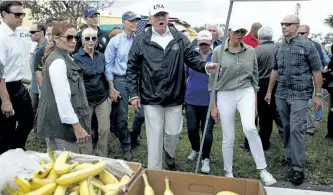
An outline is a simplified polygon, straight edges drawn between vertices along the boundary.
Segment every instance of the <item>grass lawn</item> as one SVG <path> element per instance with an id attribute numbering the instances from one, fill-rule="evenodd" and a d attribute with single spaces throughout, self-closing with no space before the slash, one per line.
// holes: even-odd
<path id="1" fill-rule="evenodd" d="M 317 128 L 314 137 L 308 137 L 306 143 L 306 177 L 308 183 L 315 184 L 320 184 L 333 186 L 333 141 L 323 139 L 327 132 L 326 128 L 327 112 L 327 102 L 325 101 L 323 122 Z M 250 153 L 244 151 L 239 148 L 239 144 L 243 143 L 244 137 L 239 117 L 237 115 L 236 120 L 236 137 L 234 151 L 234 173 L 235 177 L 244 178 L 259 178 L 259 173 L 255 167 L 254 161 Z M 287 181 L 288 168 L 282 166 L 281 161 L 283 159 L 282 140 L 277 133 L 275 128 L 271 140 L 271 149 L 265 153 L 268 166 L 268 169 L 278 181 Z M 192 162 L 186 159 L 191 150 L 190 143 L 187 136 L 186 120 L 185 119 L 180 141 L 177 147 L 176 156 L 176 169 L 180 171 L 193 172 L 195 171 L 196 161 Z M 211 174 L 220 176 L 223 175 L 223 164 L 221 148 L 222 142 L 221 129 L 220 124 L 216 124 L 214 130 L 214 137 L 211 155 Z M 133 161 L 142 163 L 145 168 L 147 165 L 147 150 L 145 130 L 144 127 L 141 136 L 141 145 L 134 152 L 134 159 Z M 119 141 L 112 133 L 109 148 L 109 157 L 114 158 L 122 158 L 122 152 Z M 34 138 L 35 137 L 32 133 L 27 144 L 27 149 L 44 152 L 47 148 L 42 148 Z M 134 114 L 132 109 L 130 109 L 129 127 L 131 125 Z"/>

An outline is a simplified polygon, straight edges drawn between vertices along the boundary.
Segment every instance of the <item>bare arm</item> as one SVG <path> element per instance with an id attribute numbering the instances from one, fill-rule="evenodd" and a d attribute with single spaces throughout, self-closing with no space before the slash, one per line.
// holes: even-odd
<path id="1" fill-rule="evenodd" d="M 11 100 L 10 99 L 6 86 L 6 83 L 4 77 L 2 80 L 1 78 L 0 87 L 0 95 L 2 103 L 6 103 Z"/>
<path id="2" fill-rule="evenodd" d="M 276 86 L 277 71 L 278 70 L 272 69 L 270 76 L 269 84 L 267 92 L 267 94 L 272 94 L 272 92 L 274 88 L 275 84 Z"/>
<path id="3" fill-rule="evenodd" d="M 35 74 L 36 78 L 39 88 L 43 87 L 42 86 L 42 71 L 36 71 Z"/>
<path id="4" fill-rule="evenodd" d="M 322 85 L 322 75 L 321 71 L 312 71 L 314 80 L 315 90 L 316 93 L 321 93 Z"/>

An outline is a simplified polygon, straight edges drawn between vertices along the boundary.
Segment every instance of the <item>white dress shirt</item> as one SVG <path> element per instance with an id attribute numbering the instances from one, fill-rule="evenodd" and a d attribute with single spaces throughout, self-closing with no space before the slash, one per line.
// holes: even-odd
<path id="1" fill-rule="evenodd" d="M 69 124 L 74 124 L 79 122 L 78 118 L 72 106 L 71 101 L 71 91 L 67 75 L 67 67 L 65 61 L 62 59 L 57 59 L 53 61 L 49 67 L 49 71 L 50 79 L 58 110 L 60 118 L 62 123 Z"/>
<path id="2" fill-rule="evenodd" d="M 167 26 L 166 32 L 162 35 L 161 36 L 158 32 L 157 33 L 153 27 L 152 28 L 152 34 L 151 41 L 156 42 L 158 44 L 165 50 L 170 41 L 174 38 L 173 37 L 168 27 Z"/>
<path id="3" fill-rule="evenodd" d="M 21 68 L 23 65 L 22 47 L 20 47 L 21 43 L 20 38 L 12 29 L 10 29 L 3 21 L 0 26 L 0 60 L 1 62 L 4 66 L 4 74 L 3 78 L 5 78 L 6 82 L 10 82 L 22 80 L 23 77 L 21 72 Z"/>

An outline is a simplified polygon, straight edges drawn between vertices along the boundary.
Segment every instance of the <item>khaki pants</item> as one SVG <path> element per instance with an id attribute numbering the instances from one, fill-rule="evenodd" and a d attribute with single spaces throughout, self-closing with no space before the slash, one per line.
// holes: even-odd
<path id="1" fill-rule="evenodd" d="M 62 151 L 69 151 L 75 153 L 79 153 L 79 144 L 78 144 L 75 142 L 68 142 L 64 140 L 56 138 L 46 138 L 45 140 L 48 147 L 49 148 L 53 151 L 57 150 Z"/>
<path id="2" fill-rule="evenodd" d="M 172 157 L 174 157 L 177 144 L 179 140 L 179 132 L 180 134 L 183 121 L 182 112 L 182 106 L 164 107 L 157 105 L 145 105 L 144 108 L 145 120 L 146 132 L 147 136 L 148 154 L 148 168 L 153 169 L 162 169 L 162 163 L 163 145 L 165 151 Z M 164 135 L 164 142 L 163 139 L 163 133 Z"/>
<path id="3" fill-rule="evenodd" d="M 108 140 L 110 125 L 110 119 L 109 104 L 107 100 L 104 101 L 104 102 L 98 105 L 89 104 L 90 110 L 90 114 L 89 119 L 90 117 L 89 124 L 87 125 L 91 126 L 91 121 L 93 113 L 95 112 L 97 118 L 98 126 L 98 141 L 96 146 L 96 150 L 95 154 L 98 156 L 107 157 L 108 155 L 108 150 L 107 152 L 108 146 Z M 82 154 L 83 153 L 84 153 L 88 154 L 93 151 L 91 143 L 88 143 L 81 147 Z"/>

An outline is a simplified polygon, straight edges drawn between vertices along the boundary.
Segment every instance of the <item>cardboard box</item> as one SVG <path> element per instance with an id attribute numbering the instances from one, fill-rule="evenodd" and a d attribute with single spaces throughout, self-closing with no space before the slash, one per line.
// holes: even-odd
<path id="1" fill-rule="evenodd" d="M 170 181 L 170 187 L 172 192 L 176 195 L 215 195 L 221 191 L 231 191 L 239 194 L 240 195 L 267 195 L 260 181 L 256 180 L 248 179 L 236 179 L 213 176 L 181 172 L 176 172 L 161 170 L 152 170 L 146 169 L 141 172 L 147 174 L 148 180 L 156 195 L 163 195 L 165 190 L 165 178 L 168 177 Z M 141 174 L 139 178 L 138 176 L 126 194 L 129 195 L 144 195 L 144 191 L 145 185 Z"/>
<path id="2" fill-rule="evenodd" d="M 134 172 L 134 173 L 131 178 L 130 182 L 126 184 L 126 186 L 124 190 L 126 193 L 134 184 L 135 180 L 141 176 L 143 169 L 142 170 L 142 165 L 141 163 L 131 162 L 127 162 L 127 163 L 129 166 Z"/>

